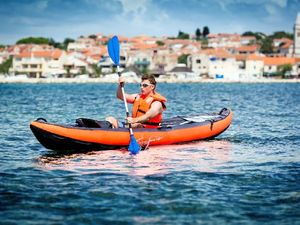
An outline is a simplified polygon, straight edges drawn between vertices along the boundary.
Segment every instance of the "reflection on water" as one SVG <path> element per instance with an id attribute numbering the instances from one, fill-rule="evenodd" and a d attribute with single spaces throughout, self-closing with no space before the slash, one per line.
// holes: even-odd
<path id="1" fill-rule="evenodd" d="M 155 146 L 151 146 L 149 149 L 142 151 L 136 156 L 130 155 L 126 149 L 106 151 L 97 151 L 83 154 L 61 155 L 50 154 L 42 156 L 38 160 L 38 165 L 43 168 L 49 170 L 67 170 L 80 173 L 97 173 L 101 172 L 118 173 L 132 175 L 142 176 L 158 174 L 166 174 L 170 172 L 186 171 L 187 170 L 211 172 L 215 171 L 224 163 L 230 161 L 231 142 L 224 140 L 213 140 L 209 141 L 200 141 L 177 145 Z"/>
<path id="2" fill-rule="evenodd" d="M 160 93 L 169 99 L 168 108 L 165 112 L 165 118 L 181 115 L 193 115 L 219 110 L 224 107 L 230 107 L 234 113 L 232 126 L 214 140 L 197 142 L 178 145 L 152 147 L 136 156 L 131 156 L 127 150 L 120 151 L 92 152 L 84 154 L 62 155 L 54 154 L 41 146 L 32 134 L 28 126 L 31 121 L 41 116 L 54 123 L 73 124 L 75 119 L 81 117 L 97 119 L 101 120 L 112 113 L 120 120 L 124 120 L 124 104 L 115 98 L 116 84 L 5 84 L 0 87 L 1 144 L 0 157 L 0 224 L 155 224 L 299 224 L 300 157 L 300 118 L 299 114 L 300 96 L 300 84 L 159 84 L 158 88 Z M 130 94 L 139 89 L 136 84 L 127 84 L 126 89 Z"/>

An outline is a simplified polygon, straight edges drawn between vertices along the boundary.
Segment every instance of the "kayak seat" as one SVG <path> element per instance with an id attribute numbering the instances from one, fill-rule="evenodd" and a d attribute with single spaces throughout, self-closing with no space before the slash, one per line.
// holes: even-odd
<path id="1" fill-rule="evenodd" d="M 112 124 L 107 121 L 99 121 L 91 119 L 83 118 L 79 118 L 77 119 L 76 120 L 76 126 L 80 127 L 93 128 L 106 128 L 104 129 L 112 128 Z"/>

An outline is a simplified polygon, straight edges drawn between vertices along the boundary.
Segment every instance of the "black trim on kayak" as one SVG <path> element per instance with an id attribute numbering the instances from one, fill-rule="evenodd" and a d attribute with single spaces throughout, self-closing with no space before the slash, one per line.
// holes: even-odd
<path id="1" fill-rule="evenodd" d="M 114 146 L 95 143 L 81 141 L 70 138 L 65 137 L 48 132 L 42 129 L 36 127 L 32 125 L 30 125 L 30 127 L 33 133 L 37 139 L 45 148 L 57 151 L 58 152 L 70 153 L 77 152 L 84 152 L 96 150 L 108 150 L 119 149 L 123 147 L 129 147 L 127 146 Z"/>

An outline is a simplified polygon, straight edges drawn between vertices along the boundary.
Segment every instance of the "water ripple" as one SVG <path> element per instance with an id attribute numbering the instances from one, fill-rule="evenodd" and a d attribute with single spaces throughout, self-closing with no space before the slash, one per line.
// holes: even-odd
<path id="1" fill-rule="evenodd" d="M 0 216 L 2 224 L 252 224 L 299 224 L 300 186 L 299 178 L 300 174 L 300 135 L 299 96 L 300 88 L 299 84 L 158 84 L 158 91 L 168 98 L 168 109 L 165 113 L 166 117 L 215 111 L 225 107 L 232 108 L 234 115 L 233 124 L 225 133 L 213 140 L 188 143 L 177 145 L 152 147 L 136 156 L 131 156 L 126 149 L 122 150 L 63 155 L 48 151 L 39 144 L 29 130 L 29 122 L 37 118 L 43 117 L 54 123 L 72 123 L 79 117 L 102 119 L 112 113 L 120 119 L 124 117 L 123 103 L 115 100 L 115 84 L 9 84 L 5 85 L 1 84 L 0 109 L 1 134 L 0 163 Z M 138 92 L 138 85 L 128 84 L 125 89 L 131 92 Z"/>

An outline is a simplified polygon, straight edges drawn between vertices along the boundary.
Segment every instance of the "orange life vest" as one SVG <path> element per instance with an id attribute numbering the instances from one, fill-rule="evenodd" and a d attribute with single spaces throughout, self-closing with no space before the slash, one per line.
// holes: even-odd
<path id="1" fill-rule="evenodd" d="M 151 94 L 144 98 L 140 95 L 137 96 L 134 101 L 133 106 L 132 116 L 133 118 L 138 117 L 143 115 L 150 109 L 151 105 L 154 101 L 159 101 L 162 103 L 163 109 L 164 111 L 166 108 L 165 103 L 167 100 L 166 98 L 157 93 L 153 94 Z M 141 124 L 146 128 L 157 128 L 160 124 L 162 120 L 162 113 L 161 113 L 156 116 L 152 118 L 148 121 Z"/>

